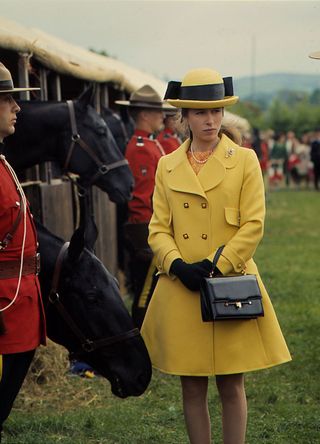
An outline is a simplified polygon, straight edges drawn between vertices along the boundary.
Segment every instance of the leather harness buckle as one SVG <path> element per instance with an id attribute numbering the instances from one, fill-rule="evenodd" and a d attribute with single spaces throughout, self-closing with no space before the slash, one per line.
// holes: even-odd
<path id="1" fill-rule="evenodd" d="M 39 275 L 41 268 L 40 255 L 39 251 L 37 254 L 36 252 L 35 259 L 35 274 L 38 275 Z"/>

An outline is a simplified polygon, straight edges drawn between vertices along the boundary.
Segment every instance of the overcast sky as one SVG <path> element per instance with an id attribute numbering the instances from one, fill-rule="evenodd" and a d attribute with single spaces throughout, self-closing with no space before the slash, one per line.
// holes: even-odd
<path id="1" fill-rule="evenodd" d="M 180 79 L 188 69 L 196 67 L 213 67 L 225 75 L 242 76 L 275 72 L 305 73 L 320 74 L 320 61 L 308 58 L 309 53 L 320 49 L 320 1 L 213 1 L 147 0 L 143 1 L 99 0 L 0 0 L 0 15 L 29 27 L 34 27 L 83 47 L 106 51 L 120 60 L 162 78 Z"/>

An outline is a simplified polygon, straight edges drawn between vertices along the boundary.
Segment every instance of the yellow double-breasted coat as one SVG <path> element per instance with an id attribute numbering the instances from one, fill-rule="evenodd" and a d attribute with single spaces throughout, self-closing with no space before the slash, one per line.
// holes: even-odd
<path id="1" fill-rule="evenodd" d="M 256 265 L 252 259 L 257 246 L 262 237 L 265 213 L 264 188 L 259 162 L 254 151 L 237 145 L 224 134 L 213 154 L 196 176 L 186 155 L 191 140 L 186 141 L 174 152 L 160 159 L 156 176 L 156 185 L 153 198 L 153 214 L 149 227 L 149 243 L 154 253 L 160 276 L 142 326 L 142 333 L 154 367 L 167 373 L 179 375 L 209 375 L 238 373 L 271 367 L 291 359 L 268 294 L 260 278 Z M 199 293 L 190 291 L 176 278 L 168 273 L 174 259 L 180 258 L 189 263 L 200 261 L 206 258 L 212 260 L 216 249 L 222 245 L 226 245 L 218 262 L 218 268 L 224 275 L 244 273 L 256 274 L 263 296 L 264 316 L 254 320 L 236 321 L 202 322 Z"/>

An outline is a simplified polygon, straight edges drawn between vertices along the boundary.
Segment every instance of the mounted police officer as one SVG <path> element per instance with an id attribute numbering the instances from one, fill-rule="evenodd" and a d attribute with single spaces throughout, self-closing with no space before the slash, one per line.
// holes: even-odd
<path id="1" fill-rule="evenodd" d="M 128 222 L 124 227 L 124 236 L 129 255 L 129 279 L 134 299 L 132 309 L 132 314 L 135 324 L 140 328 L 149 301 L 156 283 L 156 268 L 153 262 L 153 255 L 147 242 L 148 232 L 148 224 L 152 215 L 152 199 L 155 182 L 155 174 L 159 159 L 167 153 L 153 134 L 159 132 L 163 124 L 163 102 L 155 90 L 150 85 L 145 85 L 131 94 L 129 101 L 116 101 L 117 104 L 127 106 L 130 114 L 135 123 L 135 131 L 127 146 L 125 154 L 134 177 L 135 183 L 132 200 L 128 204 Z"/>
<path id="2" fill-rule="evenodd" d="M 7 418 L 29 368 L 36 349 L 40 343 L 45 343 L 45 327 L 44 314 L 37 275 L 39 268 L 39 258 L 36 251 L 37 247 L 36 231 L 25 195 L 13 169 L 1 153 L 0 159 L 0 305 L 0 441 L 3 423 Z M 15 133 L 15 125 L 20 108 L 11 94 L 18 92 L 34 90 L 40 88 L 15 88 L 9 70 L 0 62 L 0 148 L 3 153 L 3 139 Z"/>

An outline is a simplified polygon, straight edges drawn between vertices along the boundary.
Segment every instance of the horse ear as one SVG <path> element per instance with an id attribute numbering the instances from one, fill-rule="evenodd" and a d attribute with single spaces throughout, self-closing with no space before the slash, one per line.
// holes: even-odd
<path id="1" fill-rule="evenodd" d="M 93 85 L 91 85 L 79 96 L 77 100 L 80 106 L 82 106 L 84 109 L 87 105 L 91 105 L 94 106 L 95 89 Z"/>
<path id="2" fill-rule="evenodd" d="M 68 257 L 72 262 L 76 262 L 79 258 L 84 248 L 85 239 L 83 227 L 79 227 L 74 233 L 72 236 L 68 250 Z"/>
<path id="3" fill-rule="evenodd" d="M 89 218 L 86 225 L 84 238 L 85 238 L 84 246 L 89 250 L 92 252 L 94 251 L 94 246 L 98 236 L 98 230 L 94 220 L 93 217 L 89 217 Z"/>

